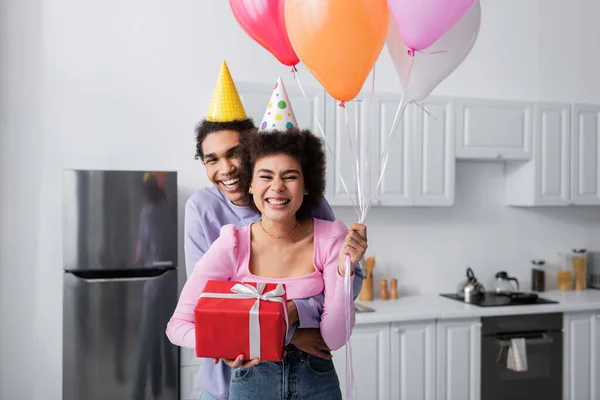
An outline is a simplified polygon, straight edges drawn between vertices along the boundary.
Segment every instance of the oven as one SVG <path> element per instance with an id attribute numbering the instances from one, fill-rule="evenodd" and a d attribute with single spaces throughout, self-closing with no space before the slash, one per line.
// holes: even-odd
<path id="1" fill-rule="evenodd" d="M 562 400 L 562 375 L 563 351 L 562 334 L 563 318 L 561 313 L 541 314 L 489 317 L 482 317 L 481 379 L 481 400 L 528 400 L 533 399 Z M 527 370 L 517 372 L 507 368 L 500 355 L 504 347 L 510 344 L 512 338 L 525 338 L 528 367 Z"/>

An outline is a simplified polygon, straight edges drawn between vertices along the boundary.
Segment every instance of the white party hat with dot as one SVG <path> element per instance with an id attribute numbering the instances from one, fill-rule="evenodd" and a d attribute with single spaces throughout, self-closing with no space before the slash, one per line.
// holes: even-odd
<path id="1" fill-rule="evenodd" d="M 275 87 L 259 128 L 259 132 L 269 132 L 274 130 L 283 131 L 299 127 L 286 90 L 280 77 L 279 77 L 275 85 Z"/>

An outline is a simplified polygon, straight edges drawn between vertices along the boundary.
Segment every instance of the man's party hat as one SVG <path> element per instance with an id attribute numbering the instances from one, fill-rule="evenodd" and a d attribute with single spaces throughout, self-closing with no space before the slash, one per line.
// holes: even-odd
<path id="1" fill-rule="evenodd" d="M 259 131 L 264 132 L 269 132 L 275 130 L 283 131 L 294 128 L 298 128 L 298 124 L 286 90 L 280 77 L 278 79 L 259 128 Z"/>
<path id="2" fill-rule="evenodd" d="M 248 119 L 237 90 L 225 61 L 223 61 L 216 84 L 206 120 L 214 122 L 228 122 L 236 120 L 244 120 Z"/>

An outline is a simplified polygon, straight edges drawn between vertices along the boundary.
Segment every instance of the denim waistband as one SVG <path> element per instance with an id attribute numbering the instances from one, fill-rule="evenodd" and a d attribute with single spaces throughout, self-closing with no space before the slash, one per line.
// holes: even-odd
<path id="1" fill-rule="evenodd" d="M 286 345 L 284 353 L 283 362 L 287 364 L 292 363 L 298 363 L 307 360 L 309 356 L 308 354 L 298 349 L 292 345 Z"/>

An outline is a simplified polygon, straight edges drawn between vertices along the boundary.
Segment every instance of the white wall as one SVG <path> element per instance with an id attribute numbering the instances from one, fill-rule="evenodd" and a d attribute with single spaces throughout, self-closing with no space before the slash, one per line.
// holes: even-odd
<path id="1" fill-rule="evenodd" d="M 1 230 L 0 269 L 1 322 L 0 399 L 57 399 L 61 397 L 61 316 L 62 312 L 60 174 L 62 168 L 178 169 L 182 205 L 188 195 L 207 184 L 201 165 L 194 160 L 193 127 L 207 110 L 221 59 L 227 60 L 235 80 L 272 83 L 279 74 L 292 84 L 288 70 L 241 32 L 224 0 L 182 0 L 175 2 L 152 0 L 110 0 L 91 2 L 72 0 L 35 1 L 0 0 L 0 122 L 2 127 L 0 149 Z M 502 205 L 502 173 L 500 164 L 460 163 L 457 172 L 456 206 L 450 208 L 374 209 L 368 219 L 371 249 L 378 259 L 377 270 L 398 278 L 405 292 L 434 292 L 454 289 L 469 263 L 483 279 L 502 267 L 524 279 L 529 273 L 528 261 L 534 257 L 551 258 L 558 251 L 575 247 L 600 247 L 592 238 L 600 238 L 600 213 L 598 208 L 511 209 Z M 600 58 L 593 44 L 600 38 L 600 29 L 593 18 L 600 13 L 600 4 L 593 0 L 482 0 L 483 19 L 480 37 L 469 59 L 437 89 L 436 94 L 514 99 L 600 102 Z M 388 90 L 398 82 L 385 49 L 377 68 L 377 88 Z M 301 67 L 304 86 L 316 85 L 314 79 Z M 348 208 L 335 211 L 347 222 L 354 218 Z"/>

